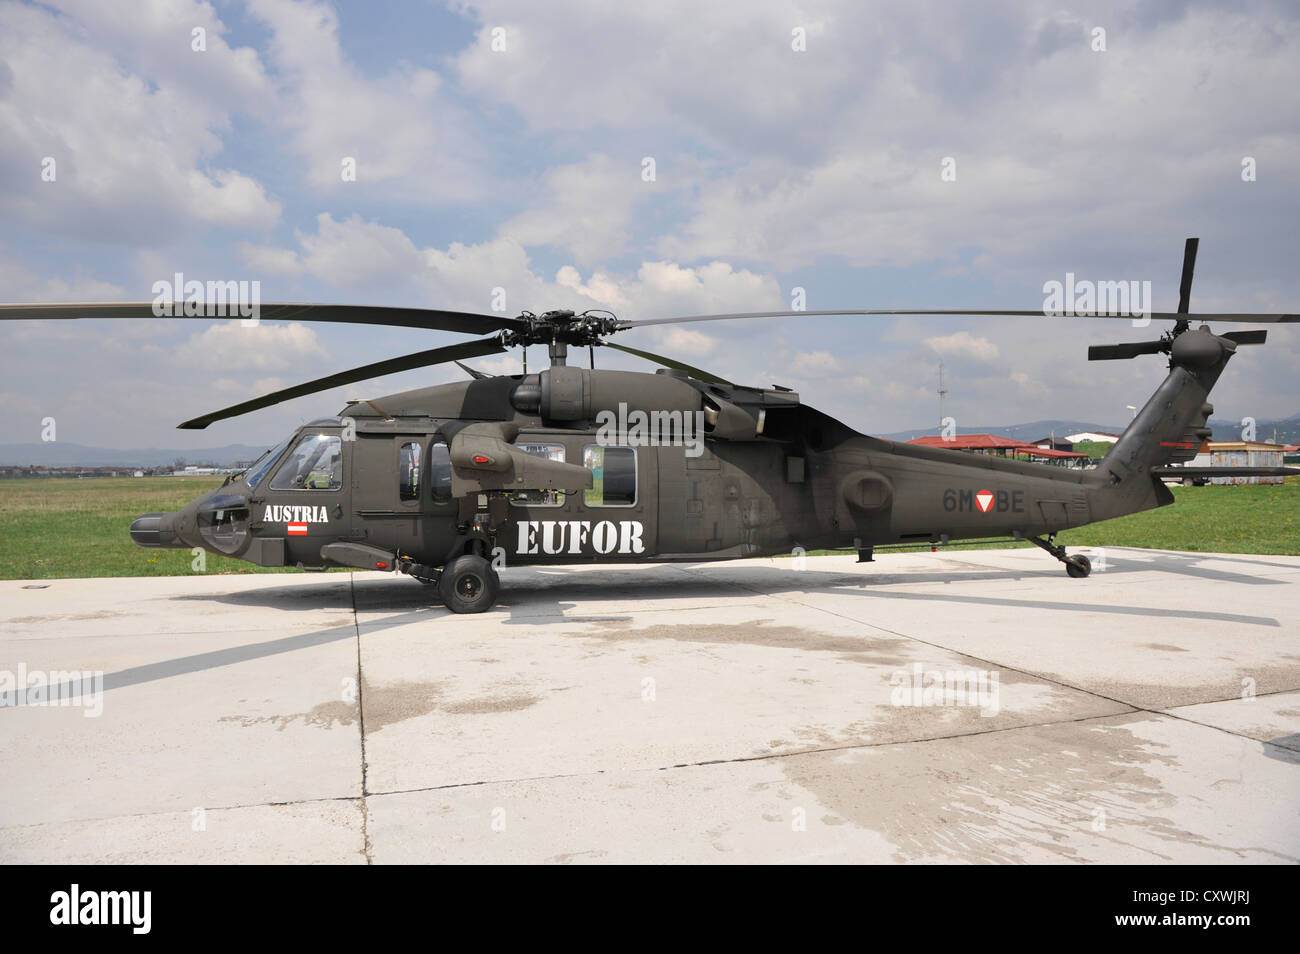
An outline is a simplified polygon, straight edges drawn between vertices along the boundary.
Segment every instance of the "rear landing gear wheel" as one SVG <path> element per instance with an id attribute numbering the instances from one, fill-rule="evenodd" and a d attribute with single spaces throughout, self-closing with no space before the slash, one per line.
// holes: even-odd
<path id="1" fill-rule="evenodd" d="M 439 594 L 449 610 L 456 613 L 477 613 L 486 611 L 494 605 L 500 588 L 499 577 L 486 559 L 474 554 L 466 554 L 453 559 L 441 572 L 438 582 Z"/>
<path id="2" fill-rule="evenodd" d="M 1073 578 L 1085 578 L 1091 573 L 1091 562 L 1087 556 L 1077 554 L 1065 558 L 1066 569 L 1069 576 Z"/>

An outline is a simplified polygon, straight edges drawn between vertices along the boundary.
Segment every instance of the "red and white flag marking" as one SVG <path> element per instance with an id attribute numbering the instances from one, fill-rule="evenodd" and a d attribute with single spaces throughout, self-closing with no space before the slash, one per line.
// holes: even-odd
<path id="1" fill-rule="evenodd" d="M 308 523 L 294 523 L 292 522 L 287 524 L 287 533 L 290 535 L 306 535 L 308 532 Z"/>

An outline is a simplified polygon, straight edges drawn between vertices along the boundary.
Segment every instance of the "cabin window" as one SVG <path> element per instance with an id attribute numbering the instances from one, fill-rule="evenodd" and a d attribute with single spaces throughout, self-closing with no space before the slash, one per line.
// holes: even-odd
<path id="1" fill-rule="evenodd" d="M 399 496 L 402 501 L 412 501 L 419 500 L 420 496 L 421 464 L 421 446 L 419 442 L 412 441 L 401 444 L 399 455 Z"/>
<path id="2" fill-rule="evenodd" d="M 341 441 L 339 436 L 317 434 L 304 437 L 291 452 L 272 479 L 270 490 L 317 490 L 336 491 L 342 488 L 342 466 Z"/>
<path id="3" fill-rule="evenodd" d="M 450 455 L 447 444 L 442 441 L 437 441 L 430 446 L 429 454 L 430 466 L 430 484 L 433 503 L 444 504 L 451 502 L 452 498 L 452 475 Z"/>
<path id="4" fill-rule="evenodd" d="M 510 502 L 516 506 L 541 507 L 558 507 L 564 503 L 564 491 L 545 491 L 533 490 L 513 492 L 509 494 Z M 559 462 L 565 462 L 565 447 L 559 443 L 520 442 L 514 446 L 526 453 Z"/>
<path id="5" fill-rule="evenodd" d="M 593 473 L 593 488 L 584 491 L 584 504 L 589 507 L 631 507 L 637 503 L 637 473 L 636 452 L 634 448 L 623 446 L 603 446 L 594 444 L 584 446 L 583 465 Z"/>

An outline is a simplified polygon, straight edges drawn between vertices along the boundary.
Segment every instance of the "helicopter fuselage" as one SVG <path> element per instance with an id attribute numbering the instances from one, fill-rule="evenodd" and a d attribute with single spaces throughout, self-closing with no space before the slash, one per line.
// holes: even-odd
<path id="1" fill-rule="evenodd" d="M 427 576 L 462 553 L 479 553 L 499 565 L 714 560 L 816 549 L 1047 533 L 1088 522 L 1091 513 L 1083 471 L 996 460 L 867 437 L 802 404 L 793 392 L 716 386 L 667 371 L 655 375 L 565 367 L 527 376 L 491 378 L 422 389 L 349 406 L 340 417 L 313 421 L 238 477 L 175 514 L 141 517 L 132 534 L 143 545 L 192 546 L 270 566 L 354 566 Z M 696 442 L 678 429 L 628 431 L 629 405 L 702 414 L 706 434 Z"/>

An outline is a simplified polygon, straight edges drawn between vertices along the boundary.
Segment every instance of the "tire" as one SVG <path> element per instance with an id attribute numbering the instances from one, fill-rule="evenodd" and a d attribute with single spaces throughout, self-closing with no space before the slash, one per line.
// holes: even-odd
<path id="1" fill-rule="evenodd" d="M 438 582 L 439 593 L 444 603 L 451 612 L 464 614 L 484 612 L 494 606 L 500 587 L 499 578 L 488 562 L 480 556 L 467 554 L 456 558 L 441 571 Z"/>
<path id="2" fill-rule="evenodd" d="M 1085 578 L 1091 573 L 1091 564 L 1089 558 L 1083 555 L 1075 555 L 1068 558 L 1066 562 L 1066 569 L 1069 576 L 1073 578 Z"/>

